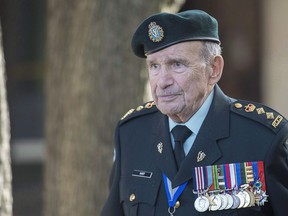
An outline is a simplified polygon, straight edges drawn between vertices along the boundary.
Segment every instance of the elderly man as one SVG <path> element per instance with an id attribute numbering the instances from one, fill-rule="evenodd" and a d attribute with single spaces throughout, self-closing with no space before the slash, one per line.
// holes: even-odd
<path id="1" fill-rule="evenodd" d="M 258 103 L 232 99 L 224 94 L 217 84 L 221 77 L 224 63 L 221 53 L 217 22 L 215 18 L 201 10 L 191 10 L 176 14 L 160 13 L 147 18 L 137 29 L 132 40 L 132 47 L 136 56 L 146 59 L 150 84 L 154 101 L 142 105 L 128 111 L 122 118 L 117 127 L 115 137 L 115 158 L 112 174 L 112 182 L 109 196 L 101 214 L 103 216 L 156 216 L 173 215 L 177 216 L 200 215 L 287 215 L 288 207 L 284 202 L 288 199 L 288 122 L 283 116 L 270 108 Z"/>

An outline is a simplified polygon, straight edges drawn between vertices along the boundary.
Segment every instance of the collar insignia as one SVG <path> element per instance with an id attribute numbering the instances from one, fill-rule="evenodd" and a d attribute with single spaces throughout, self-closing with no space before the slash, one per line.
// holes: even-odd
<path id="1" fill-rule="evenodd" d="M 197 157 L 197 162 L 201 162 L 206 156 L 206 155 L 203 151 L 199 151 Z"/>
<path id="2" fill-rule="evenodd" d="M 163 144 L 161 141 L 159 144 L 158 142 L 157 148 L 159 153 L 162 154 L 163 148 Z"/>

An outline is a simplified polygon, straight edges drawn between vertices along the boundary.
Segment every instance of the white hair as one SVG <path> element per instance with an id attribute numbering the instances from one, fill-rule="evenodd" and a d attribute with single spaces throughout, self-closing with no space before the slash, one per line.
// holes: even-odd
<path id="1" fill-rule="evenodd" d="M 200 58 L 206 65 L 210 65 L 211 64 L 211 60 L 216 56 L 218 56 L 222 54 L 222 50 L 220 45 L 214 42 L 206 41 L 204 41 L 200 43 L 202 43 L 202 47 L 200 51 Z"/>

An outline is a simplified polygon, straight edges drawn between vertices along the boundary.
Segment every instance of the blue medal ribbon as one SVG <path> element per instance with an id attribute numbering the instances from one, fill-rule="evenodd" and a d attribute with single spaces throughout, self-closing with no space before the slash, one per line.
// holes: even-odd
<path id="1" fill-rule="evenodd" d="M 179 186 L 175 188 L 172 188 L 172 184 L 168 177 L 163 173 L 163 179 L 165 187 L 168 203 L 169 207 L 174 207 L 177 200 L 180 195 L 181 195 L 185 188 L 188 182 L 188 181 L 185 182 Z"/>
<path id="2" fill-rule="evenodd" d="M 212 168 L 210 165 L 206 167 L 207 173 L 207 177 L 208 181 L 207 184 L 207 188 L 211 188 L 209 187 L 211 186 L 213 182 Z"/>
<path id="3" fill-rule="evenodd" d="M 236 186 L 237 190 L 239 187 L 239 185 L 240 187 L 242 183 L 241 174 L 241 170 L 240 163 L 236 163 L 235 166 L 236 164 L 236 175 L 237 179 Z"/>
<path id="4" fill-rule="evenodd" d="M 256 162 L 252 162 L 253 175 L 254 179 L 253 186 L 255 183 L 256 182 L 260 179 L 259 178 L 258 172 L 259 174 L 258 167 L 258 163 Z"/>
<path id="5" fill-rule="evenodd" d="M 205 167 L 202 167 L 203 176 L 204 180 L 204 188 L 203 188 L 205 191 L 208 187 L 208 179 Z"/>
<path id="6" fill-rule="evenodd" d="M 230 189 L 228 185 L 228 176 L 226 175 L 228 175 L 226 171 L 226 166 L 230 166 L 226 164 L 222 166 L 225 166 L 223 167 L 224 175 L 225 189 L 225 190 Z"/>

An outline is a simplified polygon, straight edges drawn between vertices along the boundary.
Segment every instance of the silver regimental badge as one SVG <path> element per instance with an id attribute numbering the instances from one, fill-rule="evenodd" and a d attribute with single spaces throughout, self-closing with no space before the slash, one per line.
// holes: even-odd
<path id="1" fill-rule="evenodd" d="M 161 142 L 157 144 L 157 148 L 159 153 L 162 154 L 163 148 L 163 143 Z"/>
<path id="2" fill-rule="evenodd" d="M 199 151 L 197 157 L 197 162 L 201 162 L 206 156 L 206 155 L 203 151 Z"/>
<path id="3" fill-rule="evenodd" d="M 154 42 L 158 42 L 162 41 L 162 40 L 164 37 L 164 33 L 163 28 L 156 24 L 156 22 L 151 22 L 148 27 L 149 29 L 148 33 L 149 35 L 150 40 Z"/>

